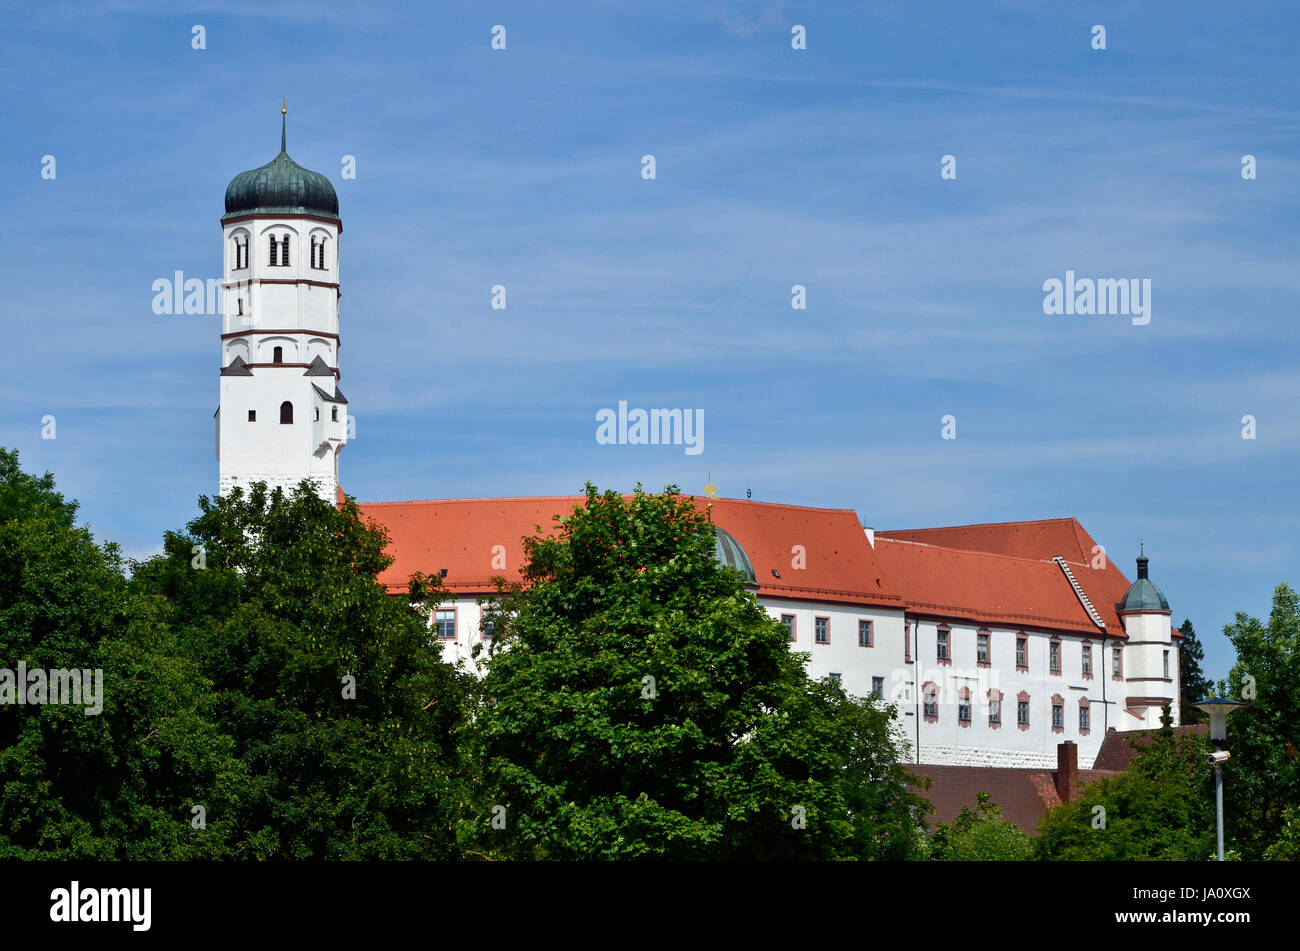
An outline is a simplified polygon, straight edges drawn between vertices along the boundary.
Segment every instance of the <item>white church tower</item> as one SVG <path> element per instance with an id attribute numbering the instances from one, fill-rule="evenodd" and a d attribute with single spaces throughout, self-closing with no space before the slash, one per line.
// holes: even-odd
<path id="1" fill-rule="evenodd" d="M 221 338 L 220 404 L 215 419 L 220 494 L 261 481 L 288 491 L 305 478 L 314 481 L 323 499 L 334 503 L 338 484 L 338 455 L 347 442 L 348 403 L 338 387 L 339 309 L 340 288 L 338 242 L 342 229 L 335 190 L 325 175 L 302 168 L 287 155 L 285 140 L 285 108 L 282 104 L 281 152 L 265 166 L 238 174 L 227 187 L 223 220 L 224 308 Z"/>
<path id="2" fill-rule="evenodd" d="M 1163 592 L 1148 578 L 1149 560 L 1143 551 L 1137 559 L 1137 578 L 1117 608 L 1125 630 L 1121 675 L 1126 689 L 1119 730 L 1159 728 L 1163 704 L 1170 703 L 1173 722 L 1176 726 L 1180 721 L 1178 652 L 1171 633 L 1171 610 Z"/>

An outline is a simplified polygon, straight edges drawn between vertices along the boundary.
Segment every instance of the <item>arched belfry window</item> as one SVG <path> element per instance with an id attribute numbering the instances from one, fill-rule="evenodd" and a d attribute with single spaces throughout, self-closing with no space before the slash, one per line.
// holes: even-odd
<path id="1" fill-rule="evenodd" d="M 319 269 L 323 270 L 327 269 L 325 256 L 327 240 L 323 235 L 320 240 L 319 251 Z"/>
<path id="2" fill-rule="evenodd" d="M 278 364 L 283 363 L 283 350 L 282 346 L 276 346 L 273 350 L 273 363 Z"/>
<path id="3" fill-rule="evenodd" d="M 270 241 L 270 249 L 269 266 L 276 266 L 276 257 L 277 241 L 272 234 L 269 239 Z"/>
<path id="4" fill-rule="evenodd" d="M 280 407 L 280 424 L 293 424 L 293 407 L 291 401 L 284 401 Z"/>
<path id="5" fill-rule="evenodd" d="M 283 238 L 281 245 L 281 266 L 289 266 L 289 235 L 286 233 Z"/>
<path id="6" fill-rule="evenodd" d="M 332 421 L 338 421 L 338 409 L 335 405 L 332 409 Z"/>

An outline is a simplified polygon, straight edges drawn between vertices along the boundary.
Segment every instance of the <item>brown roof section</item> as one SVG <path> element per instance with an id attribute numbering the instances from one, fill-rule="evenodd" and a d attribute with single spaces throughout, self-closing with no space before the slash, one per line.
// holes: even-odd
<path id="1" fill-rule="evenodd" d="M 1043 769 L 1009 768 L 912 764 L 906 767 L 916 775 L 933 780 L 930 789 L 913 788 L 915 792 L 931 802 L 936 811 L 926 818 L 931 829 L 939 822 L 952 822 L 964 807 L 975 809 L 978 793 L 987 792 L 1001 809 L 1004 817 L 1029 834 L 1034 835 L 1039 821 L 1048 808 L 1061 805 L 1056 783 L 1058 771 Z M 1080 785 L 1114 774 L 1095 770 L 1079 770 Z"/>
<path id="2" fill-rule="evenodd" d="M 1140 741 L 1144 746 L 1159 730 L 1147 730 L 1120 732 L 1111 729 L 1105 736 L 1094 763 L 1094 769 L 1110 772 L 1124 771 L 1140 751 L 1134 743 Z M 1209 724 L 1202 723 L 1173 727 L 1174 733 L 1179 736 L 1202 734 L 1208 734 Z"/>
<path id="3" fill-rule="evenodd" d="M 1110 635 L 1124 637 L 1124 627 L 1116 609 L 1130 587 L 1130 582 L 1107 552 L 1104 568 L 1091 568 L 1095 547 L 1100 547 L 1076 519 L 1071 517 L 1019 522 L 989 523 L 960 526 L 878 532 L 876 536 L 919 542 L 962 550 L 984 552 L 1044 561 L 1060 556 L 1068 563 L 1076 579 L 1095 606 Z"/>

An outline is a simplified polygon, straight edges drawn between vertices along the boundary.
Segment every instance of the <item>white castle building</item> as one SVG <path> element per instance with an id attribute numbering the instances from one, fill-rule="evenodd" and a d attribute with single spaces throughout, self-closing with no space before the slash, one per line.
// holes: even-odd
<path id="1" fill-rule="evenodd" d="M 1077 744 L 1079 765 L 1092 765 L 1106 732 L 1156 728 L 1164 703 L 1179 717 L 1178 641 L 1166 598 L 1148 577 L 1148 558 L 1140 555 L 1132 584 L 1074 518 L 877 532 L 863 526 L 855 512 L 722 498 L 702 501 L 718 531 L 717 558 L 745 574 L 763 607 L 790 630 L 791 649 L 809 653 L 809 676 L 837 678 L 851 694 L 875 694 L 897 703 L 897 726 L 919 764 L 1052 768 L 1062 740 Z M 335 191 L 326 177 L 298 166 L 286 153 L 282 120 L 281 151 L 269 164 L 236 176 L 227 189 L 222 221 L 226 288 L 217 433 L 220 493 L 259 481 L 286 488 L 310 478 L 327 500 L 341 496 L 337 457 L 347 441 L 347 402 L 339 389 L 339 245 L 342 228 Z M 578 496 L 362 503 L 362 513 L 388 530 L 393 564 L 380 579 L 398 597 L 414 571 L 441 574 L 451 598 L 430 619 L 446 660 L 472 662 L 473 647 L 491 638 L 479 601 L 494 595 L 496 576 L 515 577 L 524 560 L 521 538 L 584 501 Z"/>

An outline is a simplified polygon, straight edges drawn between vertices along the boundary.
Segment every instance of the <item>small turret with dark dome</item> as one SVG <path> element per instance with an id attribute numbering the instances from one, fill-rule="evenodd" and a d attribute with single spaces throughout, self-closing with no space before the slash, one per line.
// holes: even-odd
<path id="1" fill-rule="evenodd" d="M 248 214 L 307 214 L 337 220 L 339 209 L 337 196 L 333 186 L 325 175 L 303 168 L 286 153 L 285 108 L 282 104 L 282 137 L 280 153 L 270 162 L 256 169 L 241 172 L 228 185 L 225 195 L 225 219 Z"/>
<path id="2" fill-rule="evenodd" d="M 1144 549 L 1137 559 L 1137 579 L 1129 588 L 1119 607 L 1120 612 L 1169 611 L 1169 605 L 1163 593 L 1148 577 L 1149 559 L 1145 556 Z"/>

